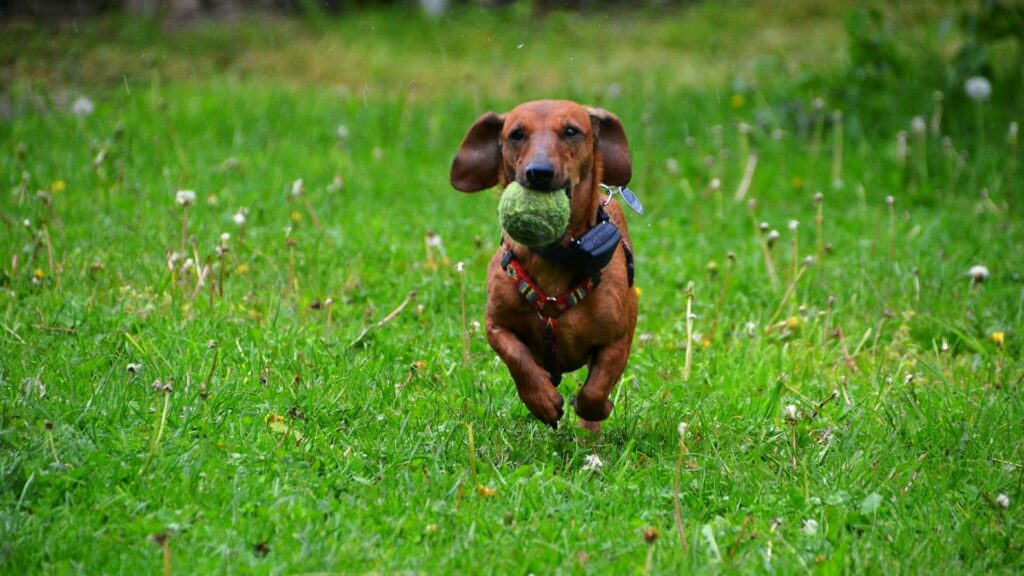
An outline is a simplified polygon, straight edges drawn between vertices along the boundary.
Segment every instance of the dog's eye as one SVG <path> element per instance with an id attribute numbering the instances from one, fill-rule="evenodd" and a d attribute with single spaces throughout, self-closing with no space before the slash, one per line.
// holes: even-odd
<path id="1" fill-rule="evenodd" d="M 524 129 L 518 128 L 513 130 L 509 133 L 508 138 L 510 141 L 517 142 L 521 141 L 525 138 L 525 134 Z"/>
<path id="2" fill-rule="evenodd" d="M 579 129 L 573 126 L 567 126 L 564 130 L 564 135 L 567 137 L 573 137 L 577 136 L 582 133 Z"/>

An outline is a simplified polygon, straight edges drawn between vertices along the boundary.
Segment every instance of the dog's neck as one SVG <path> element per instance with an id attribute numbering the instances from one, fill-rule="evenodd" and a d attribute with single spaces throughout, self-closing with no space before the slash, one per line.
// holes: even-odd
<path id="1" fill-rule="evenodd" d="M 515 241 L 505 234 L 503 240 L 532 279 L 546 294 L 553 295 L 561 294 L 569 289 L 577 279 L 570 269 L 545 258 L 525 245 Z M 559 242 L 567 246 L 573 238 L 579 238 L 596 224 L 598 216 L 598 206 L 604 200 L 599 189 L 597 174 L 589 173 L 588 177 L 573 186 L 570 202 L 570 220 L 566 233 Z"/>

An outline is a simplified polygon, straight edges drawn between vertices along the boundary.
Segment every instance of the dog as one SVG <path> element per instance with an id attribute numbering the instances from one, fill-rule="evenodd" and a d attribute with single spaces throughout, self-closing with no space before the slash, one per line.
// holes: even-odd
<path id="1" fill-rule="evenodd" d="M 587 379 L 570 403 L 579 417 L 579 426 L 596 434 L 614 408 L 609 396 L 627 365 L 637 320 L 637 293 L 633 286 L 632 245 L 623 211 L 615 200 L 602 192 L 601 184 L 624 187 L 633 174 L 628 143 L 621 121 L 608 111 L 557 99 L 523 103 L 504 115 L 489 112 L 478 118 L 466 133 L 450 169 L 450 182 L 456 190 L 471 193 L 517 181 L 528 189 L 570 196 L 570 220 L 562 239 L 547 247 L 528 247 L 505 235 L 487 270 L 486 332 L 489 344 L 507 366 L 523 402 L 534 416 L 556 430 L 563 413 L 564 399 L 556 388 L 564 374 L 588 365 Z M 595 237 L 604 247 L 582 246 L 580 241 Z"/>

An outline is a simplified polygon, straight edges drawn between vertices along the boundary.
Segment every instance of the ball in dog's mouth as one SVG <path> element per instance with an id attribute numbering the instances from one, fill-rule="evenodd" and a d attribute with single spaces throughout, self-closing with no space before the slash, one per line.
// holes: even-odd
<path id="1" fill-rule="evenodd" d="M 531 247 L 547 246 L 559 240 L 568 226 L 570 215 L 569 195 L 562 189 L 548 192 L 531 190 L 514 181 L 508 185 L 502 193 L 498 208 L 499 221 L 503 229 L 513 240 Z"/>

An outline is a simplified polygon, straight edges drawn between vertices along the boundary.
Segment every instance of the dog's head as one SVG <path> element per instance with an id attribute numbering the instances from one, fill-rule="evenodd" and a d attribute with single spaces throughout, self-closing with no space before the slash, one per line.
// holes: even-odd
<path id="1" fill-rule="evenodd" d="M 596 200 L 596 191 L 599 183 L 624 186 L 630 181 L 632 170 L 627 140 L 622 124 L 615 115 L 602 109 L 590 108 L 568 101 L 543 100 L 522 104 L 502 116 L 491 112 L 479 117 L 466 134 L 451 168 L 450 179 L 454 188 L 464 192 L 475 192 L 498 185 L 505 186 L 514 180 L 530 189 L 553 192 L 563 190 L 570 195 L 573 214 L 585 210 Z"/>

